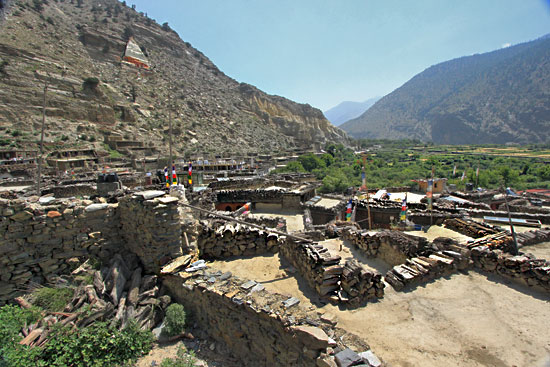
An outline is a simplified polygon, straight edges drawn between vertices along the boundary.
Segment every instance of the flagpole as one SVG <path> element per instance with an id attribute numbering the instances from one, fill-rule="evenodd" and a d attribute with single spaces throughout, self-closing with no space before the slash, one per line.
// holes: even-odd
<path id="1" fill-rule="evenodd" d="M 433 164 L 432 166 L 431 177 L 431 183 L 432 183 L 430 187 L 431 194 L 430 197 L 430 204 L 429 202 L 430 208 L 430 225 L 433 225 L 433 195 L 434 177 L 434 172 L 435 168 Z"/>

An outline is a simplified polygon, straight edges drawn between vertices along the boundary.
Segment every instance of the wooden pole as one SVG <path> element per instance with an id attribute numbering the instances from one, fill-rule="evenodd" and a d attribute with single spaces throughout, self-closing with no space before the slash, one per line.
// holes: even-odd
<path id="1" fill-rule="evenodd" d="M 513 255 L 517 255 L 518 253 L 518 247 L 516 234 L 514 228 L 512 221 L 507 199 L 507 191 L 508 190 L 504 189 L 504 194 L 505 204 L 507 211 L 510 228 L 513 240 Z"/>
<path id="2" fill-rule="evenodd" d="M 369 231 L 370 230 L 372 230 L 371 212 L 370 207 L 369 194 L 367 185 L 366 174 L 366 158 L 367 158 L 366 154 L 363 154 L 362 157 L 363 164 L 362 171 L 362 188 L 365 190 L 367 198 L 368 224 Z"/>
<path id="3" fill-rule="evenodd" d="M 309 239 L 293 235 L 287 233 L 263 226 L 251 223 L 246 222 L 238 219 L 220 214 L 198 207 L 186 203 L 180 202 L 178 203 L 184 206 L 216 216 L 226 220 L 235 222 L 241 224 L 256 228 L 261 229 L 265 231 L 282 235 L 301 241 L 310 243 L 315 242 Z"/>
<path id="4" fill-rule="evenodd" d="M 171 107 L 171 96 L 169 96 L 169 103 L 168 107 L 169 119 L 169 162 L 168 166 L 171 167 L 173 163 L 172 160 L 172 126 Z"/>
<path id="5" fill-rule="evenodd" d="M 430 225 L 433 225 L 433 196 L 434 178 L 434 174 L 435 168 L 432 164 L 431 177 L 431 182 L 432 184 L 430 190 L 431 190 L 430 205 Z"/>
<path id="6" fill-rule="evenodd" d="M 38 158 L 38 162 L 37 185 L 37 195 L 41 197 L 41 170 L 43 154 L 43 145 L 45 128 L 46 116 L 46 109 L 47 95 L 48 83 L 45 79 L 44 85 L 43 98 L 42 121 L 41 131 L 40 150 L 40 154 Z"/>

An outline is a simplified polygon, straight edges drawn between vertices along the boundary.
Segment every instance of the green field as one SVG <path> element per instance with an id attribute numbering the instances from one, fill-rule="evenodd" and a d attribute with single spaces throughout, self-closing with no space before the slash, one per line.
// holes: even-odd
<path id="1" fill-rule="evenodd" d="M 457 185 L 460 190 L 468 182 L 484 188 L 512 187 L 518 190 L 533 188 L 550 188 L 550 163 L 550 150 L 548 146 L 447 146 L 439 146 L 406 140 L 398 141 L 374 140 L 362 140 L 357 143 L 367 156 L 366 172 L 368 189 L 396 186 L 416 186 L 412 180 L 429 178 L 433 167 L 436 177 L 449 179 L 448 183 Z M 323 182 L 320 192 L 343 192 L 350 186 L 357 187 L 361 185 L 362 153 L 356 153 L 352 150 L 341 145 L 330 144 L 325 147 L 326 153 L 321 155 L 307 154 L 299 157 L 297 161 L 289 163 L 285 168 L 279 169 L 274 172 L 310 172 Z M 475 174 L 479 166 L 479 176 Z M 464 172 L 466 178 L 460 180 Z M 453 176 L 453 170 L 456 165 L 456 172 Z"/>

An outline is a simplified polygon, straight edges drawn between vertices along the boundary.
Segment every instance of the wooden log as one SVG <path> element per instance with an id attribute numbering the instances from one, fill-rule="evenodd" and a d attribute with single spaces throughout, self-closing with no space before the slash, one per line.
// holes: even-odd
<path id="1" fill-rule="evenodd" d="M 111 290 L 109 294 L 112 301 L 115 306 L 117 306 L 123 291 L 126 281 L 126 279 L 122 271 L 118 268 L 114 268 L 112 273 L 113 285 Z"/>
<path id="2" fill-rule="evenodd" d="M 96 270 L 93 274 L 93 284 L 96 291 L 101 297 L 105 294 L 105 285 L 101 272 Z"/>
<path id="3" fill-rule="evenodd" d="M 77 318 L 79 314 L 77 313 L 75 313 L 73 314 L 61 321 L 61 325 L 66 325 L 73 321 Z"/>
<path id="4" fill-rule="evenodd" d="M 22 308 L 27 309 L 31 308 L 31 304 L 26 301 L 26 300 L 21 297 L 18 297 L 13 300 Z"/>
<path id="5" fill-rule="evenodd" d="M 139 295 L 139 289 L 141 281 L 141 274 L 142 270 L 140 266 L 134 270 L 134 271 L 132 275 L 130 286 L 128 294 L 127 299 L 128 304 L 133 305 L 135 306 L 137 302 Z"/>
<path id="6" fill-rule="evenodd" d="M 41 328 L 37 328 L 33 330 L 26 336 L 26 337 L 19 342 L 19 344 L 28 346 L 38 338 L 40 337 L 44 330 Z"/>
<path id="7" fill-rule="evenodd" d="M 122 319 L 124 316 L 127 299 L 127 294 L 125 293 L 123 293 L 119 302 L 117 312 L 115 316 L 115 320 L 122 320 Z"/>

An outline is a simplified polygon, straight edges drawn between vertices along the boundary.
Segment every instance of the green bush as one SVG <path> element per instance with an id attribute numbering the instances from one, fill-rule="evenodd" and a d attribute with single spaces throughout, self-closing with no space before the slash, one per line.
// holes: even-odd
<path id="1" fill-rule="evenodd" d="M 56 288 L 42 287 L 33 292 L 32 299 L 32 303 L 36 306 L 40 307 L 48 311 L 53 312 L 57 312 L 62 311 L 65 306 L 72 298 L 74 294 L 74 290 L 71 288 Z"/>
<path id="2" fill-rule="evenodd" d="M 167 335 L 172 336 L 181 334 L 184 331 L 186 314 L 183 306 L 176 303 L 172 303 L 167 307 L 166 312 L 165 320 L 164 321 L 165 325 L 164 330 Z"/>
<path id="3" fill-rule="evenodd" d="M 180 349 L 178 349 L 176 358 L 173 359 L 169 358 L 165 358 L 161 363 L 160 367 L 191 367 L 195 366 L 196 360 L 195 356 L 194 351 L 187 352 L 184 347 L 180 347 Z"/>

